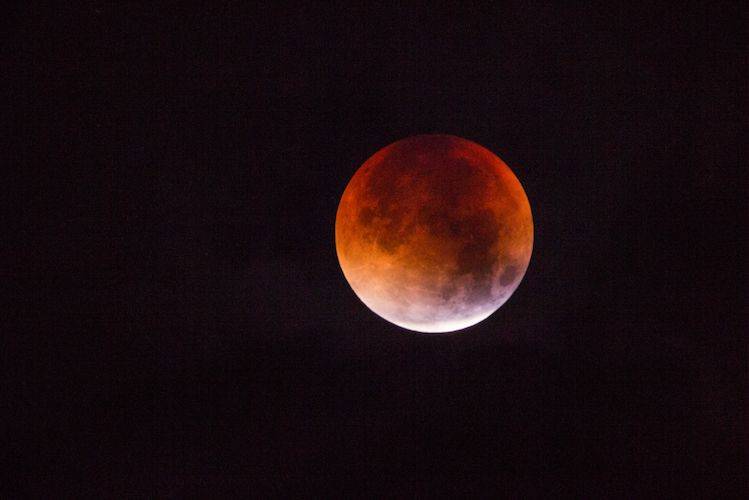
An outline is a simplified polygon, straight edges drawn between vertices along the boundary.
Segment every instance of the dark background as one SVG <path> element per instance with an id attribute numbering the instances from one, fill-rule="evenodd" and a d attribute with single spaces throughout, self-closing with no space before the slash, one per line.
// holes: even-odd
<path id="1" fill-rule="evenodd" d="M 496 5 L 410 6 L 225 3 L 137 5 L 89 1 L 45 11 L 26 5 L 6 17 L 2 47 L 9 139 L 23 139 L 4 156 L 30 180 L 21 187 L 6 183 L 5 209 L 10 215 L 4 287 L 18 303 L 8 307 L 2 352 L 4 488 L 9 495 L 302 496 L 321 490 L 332 496 L 430 497 L 440 496 L 561 497 L 742 497 L 746 492 L 746 59 L 746 3 L 601 2 L 575 6 L 519 1 Z M 433 132 L 459 135 L 484 145 L 505 160 L 523 183 L 534 213 L 535 245 L 529 270 L 513 298 L 488 320 L 459 333 L 427 336 L 402 330 L 373 315 L 352 293 L 337 264 L 333 234 L 338 199 L 358 166 L 378 149 L 405 136 Z"/>

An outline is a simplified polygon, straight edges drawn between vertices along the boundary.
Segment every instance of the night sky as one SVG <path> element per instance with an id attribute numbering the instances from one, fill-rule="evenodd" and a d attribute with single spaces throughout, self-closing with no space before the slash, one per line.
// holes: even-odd
<path id="1" fill-rule="evenodd" d="M 12 299 L 2 348 L 3 496 L 306 496 L 321 491 L 332 497 L 735 497 L 746 494 L 747 169 L 746 158 L 746 2 L 603 2 L 577 6 L 521 1 L 493 5 L 413 6 L 291 5 L 209 2 L 197 9 L 171 2 L 143 7 L 90 1 L 42 12 L 23 5 L 5 20 L 2 51 L 12 138 L 28 137 L 6 156 L 32 180 L 4 197 L 11 217 L 5 276 Z M 512 298 L 487 320 L 459 333 L 437 335 L 411 333 L 380 319 L 357 299 L 339 269 L 333 228 L 339 199 L 352 174 L 372 153 L 399 139 L 419 133 L 448 133 L 475 141 L 502 157 L 521 181 L 534 212 L 534 250 L 526 276 Z"/>

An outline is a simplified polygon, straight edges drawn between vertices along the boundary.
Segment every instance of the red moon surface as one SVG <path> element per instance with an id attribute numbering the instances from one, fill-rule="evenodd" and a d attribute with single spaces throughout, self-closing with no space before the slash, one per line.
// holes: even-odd
<path id="1" fill-rule="evenodd" d="M 357 296 L 375 313 L 390 322 L 407 329 L 427 333 L 449 332 L 465 328 L 484 320 L 506 302 L 519 285 L 528 267 L 533 246 L 533 225 L 530 205 L 521 184 L 505 163 L 490 151 L 472 141 L 449 135 L 418 135 L 390 144 L 373 155 L 358 169 L 343 193 L 337 212 L 335 230 L 336 249 L 342 271 Z"/>

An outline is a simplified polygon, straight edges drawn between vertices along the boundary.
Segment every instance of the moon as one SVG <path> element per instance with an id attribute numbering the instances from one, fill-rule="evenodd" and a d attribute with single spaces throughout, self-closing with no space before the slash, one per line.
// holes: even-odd
<path id="1" fill-rule="evenodd" d="M 409 330 L 427 333 L 441 333 L 463 329 L 483 321 L 504 304 L 518 287 L 529 265 L 533 243 L 533 224 L 530 205 L 522 185 L 507 165 L 493 153 L 473 141 L 450 135 L 418 135 L 392 143 L 372 155 L 356 172 L 345 189 L 338 207 L 335 226 L 336 251 L 343 274 L 355 293 L 368 308 L 387 321 Z"/>

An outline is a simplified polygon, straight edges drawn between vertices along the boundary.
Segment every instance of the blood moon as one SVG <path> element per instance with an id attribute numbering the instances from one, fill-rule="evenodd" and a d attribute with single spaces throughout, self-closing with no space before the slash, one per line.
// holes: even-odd
<path id="1" fill-rule="evenodd" d="M 490 151 L 471 141 L 451 135 L 420 135 L 398 141 L 379 150 L 358 169 L 343 193 L 337 212 L 335 230 L 336 249 L 342 271 L 357 296 L 377 315 L 406 329 L 429 333 L 447 332 L 465 328 L 484 320 L 506 302 L 518 286 L 528 267 L 533 245 L 533 225 L 530 205 L 521 184 L 506 164 Z"/>

